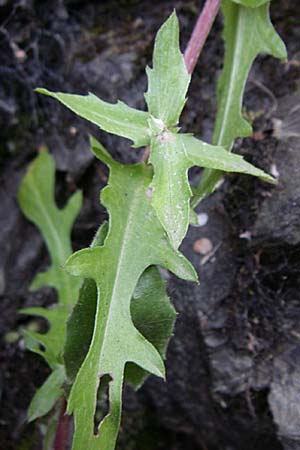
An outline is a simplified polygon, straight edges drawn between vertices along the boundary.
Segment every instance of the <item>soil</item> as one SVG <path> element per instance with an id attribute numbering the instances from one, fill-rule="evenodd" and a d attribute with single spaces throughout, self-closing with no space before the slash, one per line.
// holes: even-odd
<path id="1" fill-rule="evenodd" d="M 299 227 L 300 213 L 300 122 L 296 113 L 300 102 L 300 8 L 291 0 L 273 3 L 270 16 L 288 48 L 289 62 L 279 62 L 270 57 L 260 55 L 250 73 L 245 96 L 245 110 L 254 127 L 254 137 L 237 141 L 235 150 L 263 169 L 279 173 L 279 183 L 275 188 L 246 176 L 227 176 L 221 188 L 198 207 L 198 212 L 207 214 L 208 220 L 204 226 L 191 228 L 181 248 L 199 271 L 200 285 L 191 284 L 169 277 L 169 293 L 179 314 L 167 357 L 167 384 L 151 376 L 137 394 L 127 385 L 124 394 L 124 418 L 118 448 L 124 450 L 259 450 L 300 449 L 300 237 Z M 84 189 L 84 206 L 73 230 L 74 250 L 87 246 L 99 224 L 107 215 L 98 202 L 99 190 L 106 184 L 106 169 L 94 161 L 88 149 L 87 133 L 94 133 L 118 160 L 131 164 L 139 159 L 141 152 L 131 149 L 128 141 L 104 133 L 52 101 L 33 92 L 38 85 L 54 90 L 83 93 L 90 91 L 108 101 L 123 100 L 135 107 L 145 108 L 143 93 L 146 88 L 145 65 L 151 61 L 153 39 L 158 28 L 175 6 L 182 28 L 181 41 L 184 48 L 203 2 L 199 1 L 128 0 L 102 1 L 61 0 L 44 2 L 29 0 L 16 1 L 0 0 L 0 91 L 1 237 L 0 283 L 1 375 L 0 449 L 9 450 L 41 450 L 41 423 L 26 424 L 26 410 L 33 394 L 50 371 L 40 358 L 25 350 L 21 330 L 24 326 L 43 326 L 18 313 L 19 308 L 31 305 L 49 305 L 55 301 L 55 292 L 46 288 L 34 293 L 29 292 L 28 286 L 34 274 L 47 266 L 49 260 L 39 232 L 20 213 L 16 200 L 17 188 L 27 166 L 42 145 L 48 145 L 57 162 L 57 201 L 61 206 L 76 187 Z M 196 68 L 182 120 L 183 129 L 193 133 L 210 142 L 216 109 L 215 87 L 222 63 L 223 47 L 221 36 L 222 18 L 218 17 Z M 209 239 L 214 246 L 209 258 L 193 251 L 193 242 L 203 238 Z M 273 118 L 282 120 L 281 132 L 274 137 Z M 191 177 L 195 183 L 200 175 L 198 170 L 192 170 Z"/>

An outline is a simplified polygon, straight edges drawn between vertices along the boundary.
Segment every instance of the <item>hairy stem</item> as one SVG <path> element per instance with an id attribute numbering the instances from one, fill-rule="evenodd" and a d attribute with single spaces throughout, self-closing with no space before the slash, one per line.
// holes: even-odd
<path id="1" fill-rule="evenodd" d="M 204 7 L 199 16 L 185 51 L 184 53 L 184 57 L 187 69 L 189 73 L 192 73 L 194 69 L 200 54 L 213 23 L 220 7 L 221 0 L 206 0 Z"/>

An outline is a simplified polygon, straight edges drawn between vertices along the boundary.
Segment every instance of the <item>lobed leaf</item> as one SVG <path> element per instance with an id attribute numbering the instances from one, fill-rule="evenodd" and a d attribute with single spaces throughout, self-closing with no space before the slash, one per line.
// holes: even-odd
<path id="1" fill-rule="evenodd" d="M 80 289 L 78 301 L 75 306 L 67 322 L 67 329 L 65 342 L 63 356 L 67 377 L 69 382 L 73 383 L 75 379 L 79 369 L 83 362 L 88 352 L 93 334 L 96 311 L 97 303 L 97 287 L 95 281 L 92 279 L 85 279 Z M 108 233 L 108 223 L 105 221 L 99 228 L 91 244 L 91 248 L 98 246 L 102 246 Z"/>
<path id="2" fill-rule="evenodd" d="M 269 54 L 277 58 L 283 59 L 287 57 L 285 45 L 270 22 L 269 13 L 269 2 L 253 0 L 243 0 L 239 1 L 223 0 L 222 9 L 224 16 L 224 27 L 223 36 L 225 43 L 224 67 L 218 83 L 217 95 L 218 99 L 218 110 L 213 139 L 214 144 L 223 146 L 230 151 L 234 141 L 238 137 L 246 137 L 252 134 L 252 126 L 243 118 L 241 109 L 244 90 L 249 71 L 256 56 L 261 53 Z M 205 170 L 200 185 L 195 193 L 193 201 L 193 207 L 206 195 L 213 191 L 221 175 L 220 171 Z"/>
<path id="3" fill-rule="evenodd" d="M 180 135 L 182 143 L 186 150 L 186 153 L 191 162 L 195 165 L 208 168 L 217 169 L 228 172 L 242 173 L 258 177 L 265 181 L 276 185 L 276 179 L 262 170 L 245 161 L 243 156 L 227 152 L 224 147 L 209 145 L 189 135 Z"/>
<path id="4" fill-rule="evenodd" d="M 268 182 L 274 183 L 276 181 L 269 175 L 245 161 L 241 156 L 228 153 L 223 147 L 210 145 L 203 142 L 187 134 L 177 134 L 166 131 L 151 141 L 151 148 L 150 161 L 154 167 L 154 175 L 152 184 L 153 192 L 153 198 L 152 203 L 162 224 L 167 232 L 174 248 L 178 248 L 187 231 L 190 218 L 190 204 L 191 190 L 189 184 L 187 172 L 190 167 L 196 165 L 198 166 L 222 170 L 229 172 L 237 172 L 257 176 Z"/>
<path id="5" fill-rule="evenodd" d="M 198 278 L 192 266 L 177 249 L 186 233 L 189 220 L 194 217 L 190 208 L 191 191 L 186 173 L 193 164 L 215 170 L 240 172 L 258 176 L 267 181 L 274 181 L 270 176 L 243 160 L 241 156 L 228 153 L 236 136 L 247 136 L 252 129 L 242 117 L 240 109 L 245 82 L 253 60 L 260 51 L 280 56 L 284 54 L 284 47 L 269 21 L 267 4 L 260 0 L 237 0 L 251 8 L 224 0 L 226 54 L 223 74 L 219 83 L 219 108 L 214 139 L 216 146 L 206 144 L 189 135 L 179 134 L 176 126 L 185 103 L 190 78 L 179 48 L 179 28 L 175 12 L 160 29 L 155 42 L 153 69 L 147 69 L 149 86 L 145 97 L 150 113 L 135 110 L 120 102 L 114 105 L 104 102 L 91 94 L 84 96 L 50 92 L 44 89 L 37 90 L 57 99 L 78 114 L 107 131 L 130 139 L 138 146 L 151 144 L 150 161 L 154 169 L 154 177 L 151 165 L 140 164 L 124 166 L 116 162 L 102 146 L 92 139 L 93 153 L 110 167 L 109 185 L 101 192 L 101 201 L 108 211 L 110 218 L 109 224 L 100 229 L 92 246 L 77 252 L 68 258 L 64 268 L 72 275 L 85 278 L 78 301 L 68 325 L 68 332 L 64 354 L 67 376 L 73 384 L 68 401 L 68 414 L 74 413 L 75 428 L 72 450 L 114 450 L 120 424 L 122 405 L 122 388 L 125 377 L 137 387 L 148 372 L 164 378 L 165 371 L 163 359 L 167 342 L 173 327 L 174 312 L 165 293 L 165 287 L 154 265 L 164 266 L 181 278 L 194 281 Z M 32 349 L 39 353 L 44 352 L 49 363 L 55 368 L 55 358 L 48 349 L 59 348 L 53 336 L 28 332 L 27 337 L 31 342 Z M 98 392 L 109 377 L 110 410 L 94 432 L 94 425 Z M 49 271 L 35 280 L 36 287 L 50 280 L 59 289 L 56 266 L 53 262 Z M 214 183 L 216 175 L 206 172 L 200 191 L 202 197 Z M 49 243 L 55 246 L 53 228 L 56 232 L 56 221 L 52 228 L 44 224 Z M 65 301 L 63 307 L 70 304 Z"/>
<path id="6" fill-rule="evenodd" d="M 170 305 L 170 300 L 166 293 L 165 284 L 155 267 L 150 267 L 144 272 L 139 280 L 131 301 L 131 316 L 134 325 L 138 330 L 158 351 L 163 358 L 166 352 L 168 342 L 172 334 L 176 314 L 174 308 Z M 88 352 L 91 342 L 93 333 L 97 302 L 97 289 L 95 281 L 86 279 L 83 284 L 80 291 L 79 299 L 67 323 L 67 336 L 64 351 L 64 359 L 67 376 L 69 382 L 73 383 L 80 368 Z M 137 388 L 142 384 L 148 373 L 144 370 L 132 363 L 128 363 L 125 368 L 125 379 Z"/>
<path id="7" fill-rule="evenodd" d="M 62 350 L 65 338 L 66 328 L 66 322 L 70 312 L 70 308 L 63 305 L 56 305 L 52 308 L 48 309 L 41 307 L 32 307 L 19 310 L 20 313 L 33 316 L 42 317 L 48 321 L 49 325 L 49 330 L 45 333 L 34 332 L 26 329 L 23 330 L 23 334 L 25 335 L 26 339 L 27 348 L 36 353 L 41 355 L 52 369 L 56 367 L 57 364 L 62 364 Z"/>
<path id="8" fill-rule="evenodd" d="M 170 305 L 170 300 L 166 293 L 165 284 L 156 267 L 149 267 L 142 275 L 138 282 L 131 301 L 131 313 L 133 324 L 148 341 L 150 341 L 164 358 L 167 346 L 172 333 L 176 314 L 174 308 Z M 91 342 L 93 333 L 97 302 L 97 287 L 95 281 L 91 279 L 85 279 L 80 290 L 79 298 L 67 323 L 67 327 L 66 340 L 64 348 L 64 360 L 68 381 L 73 383 L 78 372 L 88 352 Z M 125 370 L 125 379 L 131 383 L 134 387 L 139 387 L 148 373 L 132 363 L 127 363 Z M 108 223 L 104 222 L 100 227 L 91 245 L 92 248 L 103 245 L 108 231 Z"/>
<path id="9" fill-rule="evenodd" d="M 175 126 L 177 124 L 186 100 L 186 94 L 190 81 L 190 76 L 187 71 L 183 56 L 179 48 L 179 26 L 177 17 L 175 11 L 173 13 L 163 25 L 158 32 L 155 41 L 153 57 L 153 69 L 147 68 L 146 70 L 148 78 L 148 90 L 145 96 L 150 114 L 163 122 L 164 126 L 168 128 Z"/>
<path id="10" fill-rule="evenodd" d="M 187 230 L 189 219 L 192 215 L 189 204 L 191 190 L 188 182 L 187 171 L 192 160 L 187 156 L 182 137 L 176 137 L 176 125 L 185 102 L 186 94 L 190 79 L 179 46 L 179 31 L 178 20 L 174 12 L 159 30 L 156 38 L 153 59 L 153 69 L 148 69 L 149 88 L 145 96 L 150 114 L 134 110 L 123 104 L 109 105 L 92 95 L 82 96 L 54 93 L 44 90 L 39 91 L 55 97 L 80 115 L 96 123 L 106 130 L 133 139 L 137 145 L 151 142 L 150 161 L 154 167 L 153 190 L 153 205 L 160 221 L 166 230 L 174 248 L 178 248 Z M 196 205 L 200 198 L 213 189 L 221 170 L 237 171 L 254 174 L 270 182 L 271 178 L 256 170 L 250 170 L 246 162 L 241 170 L 241 159 L 227 160 L 220 150 L 221 145 L 230 150 L 236 136 L 246 136 L 251 134 L 251 126 L 242 118 L 241 111 L 242 96 L 247 76 L 253 60 L 259 52 L 269 53 L 282 58 L 285 54 L 285 49 L 283 44 L 270 23 L 267 4 L 251 8 L 246 7 L 224 0 L 223 7 L 225 18 L 224 38 L 226 42 L 224 70 L 219 82 L 219 108 L 213 142 L 219 147 L 214 152 L 213 147 L 206 147 L 203 143 L 201 159 L 195 156 L 194 164 L 209 168 L 204 173 L 201 184 L 194 192 L 192 206 Z M 203 151 L 210 148 L 211 158 Z M 214 161 L 217 156 L 223 159 L 218 162 Z"/>
<path id="11" fill-rule="evenodd" d="M 18 194 L 18 201 L 21 209 L 25 216 L 38 227 L 44 238 L 51 258 L 51 267 L 45 272 L 37 275 L 32 283 L 31 288 L 35 290 L 42 286 L 47 285 L 53 287 L 57 290 L 59 301 L 62 304 L 71 306 L 77 299 L 79 284 L 78 280 L 72 277 L 62 270 L 61 266 L 72 252 L 70 237 L 73 224 L 75 219 L 79 212 L 82 202 L 82 195 L 79 190 L 70 198 L 66 206 L 62 209 L 57 208 L 54 197 L 55 168 L 55 164 L 51 155 L 44 149 L 30 166 L 26 174 L 21 183 Z"/>
<path id="12" fill-rule="evenodd" d="M 28 412 L 28 420 L 30 421 L 48 413 L 62 392 L 62 388 L 65 378 L 65 374 L 62 364 L 62 350 L 65 338 L 67 318 L 71 308 L 78 296 L 79 280 L 62 270 L 62 265 L 72 252 L 70 239 L 71 229 L 82 203 L 82 196 L 80 192 L 76 192 L 69 200 L 64 209 L 57 209 L 54 197 L 55 167 L 54 161 L 47 151 L 43 150 L 30 166 L 21 183 L 18 194 L 19 204 L 25 216 L 39 228 L 45 240 L 51 259 L 51 266 L 47 271 L 36 276 L 31 285 L 32 290 L 45 285 L 53 287 L 57 290 L 59 303 L 51 309 L 36 307 L 21 309 L 21 313 L 45 318 L 49 324 L 49 329 L 47 333 L 40 333 L 23 329 L 26 345 L 28 349 L 43 356 L 53 371 L 46 381 L 37 391 L 31 402 Z"/>
<path id="13" fill-rule="evenodd" d="M 46 89 L 38 88 L 37 92 L 47 95 L 56 99 L 66 106 L 78 115 L 95 124 L 105 131 L 127 138 L 133 141 L 135 147 L 148 145 L 150 141 L 150 136 L 148 130 L 148 124 L 147 122 L 149 115 L 148 113 L 131 108 L 119 100 L 116 104 L 111 104 L 103 101 L 93 94 L 83 95 L 78 95 L 55 92 L 51 92 Z"/>
<path id="14" fill-rule="evenodd" d="M 269 54 L 275 57 L 283 59 L 286 58 L 286 50 L 282 41 L 270 22 L 269 13 L 269 2 L 261 6 L 253 8 L 248 8 L 244 6 L 234 4 L 231 0 L 223 0 L 222 9 L 224 16 L 224 29 L 223 36 L 225 43 L 225 49 L 224 68 L 218 84 L 218 113 L 214 132 L 213 143 L 230 149 L 236 137 L 245 137 L 251 135 L 252 131 L 250 124 L 242 117 L 241 107 L 243 94 L 248 74 L 254 60 L 259 53 Z"/>
<path id="15" fill-rule="evenodd" d="M 58 305 L 50 309 L 36 307 L 26 308 L 19 311 L 20 313 L 25 314 L 43 317 L 49 322 L 49 330 L 45 333 L 34 332 L 26 329 L 22 330 L 25 337 L 25 342 L 27 349 L 42 356 L 51 368 L 52 372 L 43 384 L 35 393 L 28 408 L 27 417 L 29 422 L 45 415 L 52 409 L 56 402 L 63 395 L 63 386 L 66 380 L 65 370 L 62 364 L 62 351 L 66 334 L 66 325 L 67 319 L 70 313 L 70 309 L 65 305 Z"/>
<path id="16" fill-rule="evenodd" d="M 160 221 L 167 232 L 170 240 L 174 248 L 178 248 L 187 231 L 189 220 L 189 200 L 192 193 L 190 188 L 187 174 L 190 163 L 185 152 L 184 146 L 182 146 L 177 134 L 165 132 L 162 138 L 153 139 L 151 146 L 151 152 L 149 160 L 153 165 L 154 169 L 154 175 L 152 183 L 153 194 L 152 199 L 152 204 Z"/>
<path id="17" fill-rule="evenodd" d="M 31 401 L 28 411 L 28 422 L 30 422 L 49 413 L 54 406 L 58 399 L 62 396 L 63 392 L 62 386 L 65 380 L 65 373 L 63 365 L 57 365 L 54 370 L 49 376 L 40 388 L 36 391 L 34 396 Z"/>
<path id="18" fill-rule="evenodd" d="M 164 365 L 160 354 L 150 342 L 135 328 L 130 312 L 130 303 L 138 280 L 147 267 L 154 265 L 164 266 L 182 278 L 192 280 L 198 279 L 191 264 L 177 251 L 172 248 L 160 223 L 152 207 L 148 192 L 152 177 L 151 168 L 143 164 L 131 166 L 123 166 L 112 160 L 102 146 L 93 140 L 93 150 L 96 156 L 110 165 L 109 185 L 101 192 L 101 199 L 110 216 L 109 232 L 103 246 L 82 250 L 71 256 L 66 263 L 66 268 L 70 273 L 95 280 L 98 294 L 97 307 L 94 330 L 90 347 L 86 357 L 80 368 L 70 393 L 68 404 L 68 413 L 74 413 L 75 431 L 73 442 L 73 450 L 79 450 L 83 448 L 107 450 L 114 449 L 120 423 L 122 392 L 125 365 L 130 362 L 155 375 L 164 377 Z M 110 411 L 98 427 L 98 433 L 94 435 L 94 418 L 97 394 L 101 375 L 107 375 L 111 377 L 109 388 Z"/>

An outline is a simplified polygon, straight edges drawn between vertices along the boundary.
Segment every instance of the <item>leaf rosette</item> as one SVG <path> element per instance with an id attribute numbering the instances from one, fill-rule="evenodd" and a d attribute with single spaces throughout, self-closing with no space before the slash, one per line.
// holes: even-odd
<path id="1" fill-rule="evenodd" d="M 178 248 L 187 232 L 190 216 L 190 200 L 192 193 L 188 180 L 187 171 L 193 165 L 215 169 L 245 173 L 260 177 L 266 181 L 274 182 L 271 176 L 243 161 L 241 157 L 236 155 L 228 156 L 221 145 L 214 146 L 210 145 L 188 135 L 179 134 L 178 122 L 186 101 L 186 95 L 190 80 L 179 45 L 179 23 L 174 11 L 167 21 L 161 27 L 156 37 L 153 58 L 153 69 L 147 68 L 148 84 L 148 90 L 145 95 L 148 112 L 139 111 L 128 107 L 124 103 L 110 104 L 102 101 L 92 94 L 85 96 L 51 92 L 45 89 L 37 89 L 42 93 L 57 99 L 77 114 L 94 123 L 104 130 L 132 140 L 135 147 L 145 145 L 150 145 L 150 161 L 154 168 L 154 175 L 151 186 L 153 191 L 152 204 L 174 248 Z M 209 151 L 213 155 L 209 159 Z"/>

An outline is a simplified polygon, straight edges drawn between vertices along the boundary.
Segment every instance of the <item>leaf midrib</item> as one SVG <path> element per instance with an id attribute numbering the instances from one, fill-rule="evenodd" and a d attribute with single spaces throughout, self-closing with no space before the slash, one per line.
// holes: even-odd
<path id="1" fill-rule="evenodd" d="M 73 104 L 72 106 L 59 94 L 53 93 L 55 94 L 51 96 L 58 99 L 62 103 L 76 114 L 84 118 L 82 111 L 84 109 L 86 116 L 91 117 L 85 120 L 88 120 L 103 129 L 105 128 L 95 121 L 99 118 L 98 120 L 105 121 L 108 126 L 114 127 L 117 129 L 123 129 L 124 130 L 123 136 L 134 141 L 143 138 L 141 137 L 148 138 L 148 128 L 146 124 L 138 124 L 133 120 L 127 123 L 123 119 L 123 121 L 113 118 L 109 114 L 109 116 L 103 112 L 103 114 L 95 109 L 94 109 L 92 113 L 87 105 L 81 105 L 81 112 L 77 110 Z M 95 104 L 95 108 L 103 108 L 103 110 L 109 110 L 117 106 L 119 104 L 112 104 L 106 103 L 96 97 L 96 99 L 88 95 L 86 98 L 91 100 Z M 137 112 L 139 113 L 143 113 L 143 111 L 136 110 L 129 108 L 129 113 Z M 136 135 L 134 136 L 129 136 L 130 131 Z M 138 120 L 142 119 L 140 114 L 139 114 Z M 146 117 L 147 113 L 145 113 L 145 121 L 147 120 Z M 127 136 L 124 136 L 125 131 Z M 117 114 L 114 111 L 113 114 Z M 125 115 L 125 112 L 121 113 Z"/>
<path id="2" fill-rule="evenodd" d="M 36 180 L 33 176 L 33 182 L 32 187 L 30 187 L 40 206 L 40 210 L 46 222 L 49 233 L 51 234 L 55 242 L 55 245 L 51 246 L 49 241 L 48 243 L 47 233 L 42 233 L 44 234 L 51 257 L 52 265 L 54 260 L 53 253 L 53 249 L 57 249 L 58 256 L 62 265 L 67 256 L 64 251 L 64 247 L 61 240 L 59 233 L 58 233 L 54 224 L 52 220 L 52 216 L 48 214 L 47 208 L 45 208 L 43 200 L 41 196 L 37 185 L 36 184 Z M 64 284 L 63 288 L 67 293 L 67 299 L 70 299 L 71 288 L 69 282 L 66 277 L 62 277 L 63 283 Z M 37 224 L 39 228 L 42 228 L 40 224 Z M 59 300 L 62 301 L 62 299 Z"/>
<path id="3" fill-rule="evenodd" d="M 113 281 L 113 289 L 110 296 L 111 299 L 108 313 L 106 321 L 105 328 L 99 361 L 99 366 L 103 356 L 103 352 L 106 346 L 106 341 L 108 336 L 106 332 L 107 328 L 109 330 L 114 327 L 109 326 L 112 320 L 114 324 L 113 314 L 115 310 L 115 306 L 118 302 L 118 297 L 116 293 L 119 289 L 120 275 L 122 271 L 123 267 L 123 261 L 126 257 L 126 252 L 128 244 L 133 241 L 128 237 L 133 231 L 132 222 L 137 216 L 135 212 L 137 208 L 137 204 L 139 203 L 141 191 L 145 190 L 143 185 L 135 191 L 134 201 L 132 200 L 127 219 L 124 231 L 122 235 L 122 242 L 121 246 L 116 270 L 115 275 Z M 100 296 L 101 294 L 101 285 L 100 287 Z"/>
<path id="4" fill-rule="evenodd" d="M 136 138 L 139 138 L 142 133 L 141 134 L 141 129 L 142 127 L 145 133 L 145 137 L 147 137 L 148 127 L 142 124 L 136 125 L 136 123 L 132 121 L 133 122 L 120 121 L 116 119 L 112 119 L 111 117 L 108 118 L 104 113 L 102 114 L 99 112 L 94 110 L 93 113 L 95 116 L 100 118 L 100 119 L 112 124 L 113 126 L 125 129 L 131 131 L 131 130 L 136 134 Z"/>
<path id="5" fill-rule="evenodd" d="M 243 33 L 241 33 L 241 39 L 239 38 L 241 27 L 241 9 L 238 5 L 238 13 L 236 31 L 234 39 L 234 46 L 233 55 L 232 59 L 233 63 L 231 66 L 229 86 L 227 93 L 225 105 L 223 112 L 224 121 L 222 119 L 222 123 L 217 140 L 216 145 L 222 145 L 225 132 L 228 127 L 227 125 L 231 117 L 229 113 L 230 106 L 233 93 L 234 89 L 236 73 L 237 73 L 239 65 L 239 56 L 243 43 Z M 232 142 L 229 149 L 230 152 L 232 146 Z"/>

